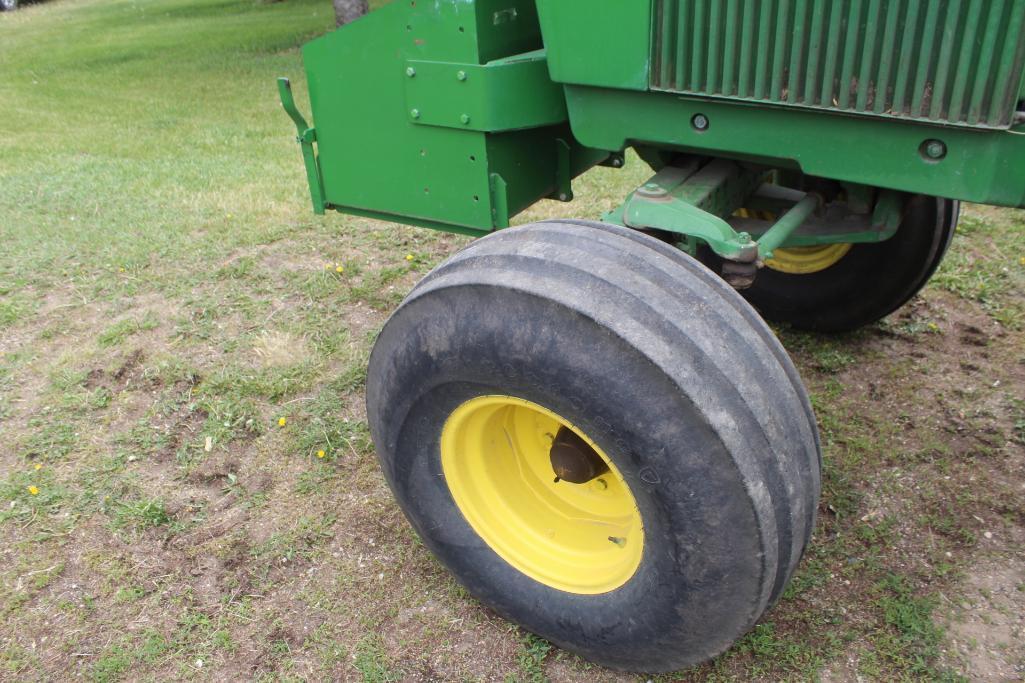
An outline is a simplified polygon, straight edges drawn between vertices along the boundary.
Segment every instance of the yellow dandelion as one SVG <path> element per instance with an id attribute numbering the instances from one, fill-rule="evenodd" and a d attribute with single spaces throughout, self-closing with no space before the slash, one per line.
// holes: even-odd
<path id="1" fill-rule="evenodd" d="M 413 261 L 414 257 L 412 254 L 408 254 L 405 256 L 405 260 L 409 261 Z"/>
<path id="2" fill-rule="evenodd" d="M 39 488 L 34 485 L 30 485 L 27 489 L 30 494 L 34 496 L 39 494 Z"/>
<path id="3" fill-rule="evenodd" d="M 34 467 L 35 470 L 38 471 L 42 469 L 43 465 L 39 463 L 36 463 Z"/>
<path id="4" fill-rule="evenodd" d="M 343 273 L 344 271 L 344 267 L 340 265 L 338 265 L 337 267 L 336 265 L 335 271 L 338 273 Z"/>
<path id="5" fill-rule="evenodd" d="M 927 325 L 929 330 L 935 332 L 939 330 L 939 326 L 934 322 L 931 322 Z"/>
<path id="6" fill-rule="evenodd" d="M 1020 266 L 1021 265 L 1025 266 L 1025 256 L 1024 256 L 1019 259 Z"/>
<path id="7" fill-rule="evenodd" d="M 287 423 L 287 418 L 285 417 L 280 417 L 278 420 L 278 424 L 280 427 L 284 427 Z"/>
<path id="8" fill-rule="evenodd" d="M 119 272 L 122 273 L 126 272 L 126 269 L 123 267 L 119 267 Z"/>
<path id="9" fill-rule="evenodd" d="M 326 455 L 326 454 L 324 450 L 318 450 L 316 454 L 317 457 L 323 459 Z"/>

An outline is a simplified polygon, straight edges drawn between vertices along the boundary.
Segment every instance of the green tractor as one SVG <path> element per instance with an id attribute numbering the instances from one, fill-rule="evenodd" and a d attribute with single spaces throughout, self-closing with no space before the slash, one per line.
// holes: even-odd
<path id="1" fill-rule="evenodd" d="M 315 213 L 339 212 L 482 237 L 425 276 L 384 325 L 370 358 L 366 392 L 369 422 L 384 474 L 419 537 L 477 599 L 508 619 L 589 660 L 620 669 L 655 672 L 691 666 L 727 650 L 781 596 L 813 532 L 820 491 L 821 456 L 815 418 L 799 374 L 763 318 L 811 331 L 845 331 L 877 321 L 904 304 L 928 281 L 951 241 L 961 200 L 1015 207 L 1025 206 L 1025 0 L 630 0 L 398 0 L 303 47 L 315 129 L 299 115 L 287 80 L 279 80 L 281 100 L 297 127 Z M 652 177 L 599 220 L 565 219 L 509 228 L 510 218 L 545 197 L 571 202 L 573 178 L 598 164 L 620 168 L 630 147 L 652 168 Z"/>

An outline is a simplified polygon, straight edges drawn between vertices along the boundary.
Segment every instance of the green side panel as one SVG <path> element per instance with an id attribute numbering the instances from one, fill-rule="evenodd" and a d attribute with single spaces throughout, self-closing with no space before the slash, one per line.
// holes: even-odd
<path id="1" fill-rule="evenodd" d="M 558 174 L 558 156 L 561 140 L 570 146 L 570 161 L 569 176 L 575 177 L 608 157 L 608 152 L 580 147 L 574 140 L 567 124 L 556 128 L 543 128 L 488 136 L 487 145 L 489 162 L 494 169 L 501 169 L 500 174 L 508 186 L 506 199 L 510 217 L 531 206 L 540 198 L 556 195 L 560 184 Z M 530 154 L 524 154 L 522 150 L 529 150 Z"/>
<path id="2" fill-rule="evenodd" d="M 351 213 L 474 234 L 507 225 L 511 214 L 556 191 L 560 181 L 557 139 L 569 137 L 562 89 L 550 83 L 543 57 L 533 0 L 437 0 L 429 3 L 393 2 L 355 22 L 311 42 L 303 48 L 325 201 L 328 207 Z M 479 81 L 484 88 L 478 96 L 479 109 L 468 112 L 438 109 L 446 125 L 428 125 L 412 116 L 406 97 L 430 99 L 425 112 L 454 97 L 451 90 Z M 597 154 L 572 143 L 574 167 L 599 161 Z M 525 52 L 522 65 L 492 70 L 489 62 L 514 56 L 509 50 Z M 487 108 L 512 98 L 531 101 L 502 111 Z M 486 132 L 481 126 L 489 121 L 502 130 L 544 126 L 520 132 Z M 449 126 L 451 115 L 470 114 L 471 125 Z M 423 75 L 424 88 L 406 92 Z M 441 78 L 432 95 L 427 81 Z M 469 73 L 468 81 L 457 81 L 458 71 Z M 407 74 L 412 63 L 419 70 L 413 78 Z M 496 99 L 495 88 L 506 89 Z M 481 75 L 487 70 L 497 81 Z"/>
<path id="3" fill-rule="evenodd" d="M 592 85 L 633 90 L 647 90 L 649 86 L 649 66 L 651 35 L 651 2 L 646 0 L 536 0 L 552 79 L 557 82 Z"/>
<path id="4" fill-rule="evenodd" d="M 745 101 L 982 128 L 1009 128 L 1025 72 L 1025 0 L 718 0 L 653 0 L 650 85 L 656 90 Z M 637 2 L 634 11 L 639 16 L 647 11 Z M 586 61 L 590 55 L 580 54 L 576 58 Z"/>
<path id="5" fill-rule="evenodd" d="M 636 144 L 759 162 L 774 167 L 802 169 L 805 173 L 860 184 L 1004 206 L 1025 206 L 1025 136 L 1018 132 L 934 126 L 880 118 L 828 115 L 805 109 L 757 106 L 751 104 L 690 98 L 668 93 L 642 93 L 567 85 L 567 103 L 574 134 L 581 145 L 615 151 Z M 938 139 L 945 147 L 945 156 L 937 161 L 924 155 L 925 142 Z M 696 113 L 704 115 L 709 123 L 703 131 L 691 124 Z"/>

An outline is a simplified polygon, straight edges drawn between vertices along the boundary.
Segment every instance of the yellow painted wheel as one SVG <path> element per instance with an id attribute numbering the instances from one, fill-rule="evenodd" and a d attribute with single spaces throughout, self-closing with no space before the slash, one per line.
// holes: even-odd
<path id="1" fill-rule="evenodd" d="M 831 267 L 840 261 L 852 249 L 852 243 L 839 243 L 801 247 L 780 248 L 773 251 L 773 257 L 765 261 L 765 265 L 774 270 L 785 273 L 802 275 L 820 272 Z"/>
<path id="2" fill-rule="evenodd" d="M 588 436 L 554 412 L 534 403 L 509 396 L 491 395 L 471 399 L 455 409 L 446 422 L 441 433 L 441 461 L 445 479 L 456 504 L 474 530 L 500 556 L 518 570 L 549 587 L 577 594 L 595 594 L 609 592 L 628 582 L 641 562 L 643 543 L 642 523 L 633 495 L 611 460 Z M 550 455 L 559 430 L 569 430 L 586 443 L 601 460 L 599 467 L 608 470 L 581 484 L 557 478 Z"/>

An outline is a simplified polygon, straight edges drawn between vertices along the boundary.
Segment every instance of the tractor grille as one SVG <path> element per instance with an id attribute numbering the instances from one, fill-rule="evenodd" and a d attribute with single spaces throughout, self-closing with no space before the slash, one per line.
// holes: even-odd
<path id="1" fill-rule="evenodd" d="M 651 87 L 656 90 L 983 128 L 1007 128 L 1011 123 L 1021 87 L 1025 48 L 1025 0 L 654 0 Z"/>

